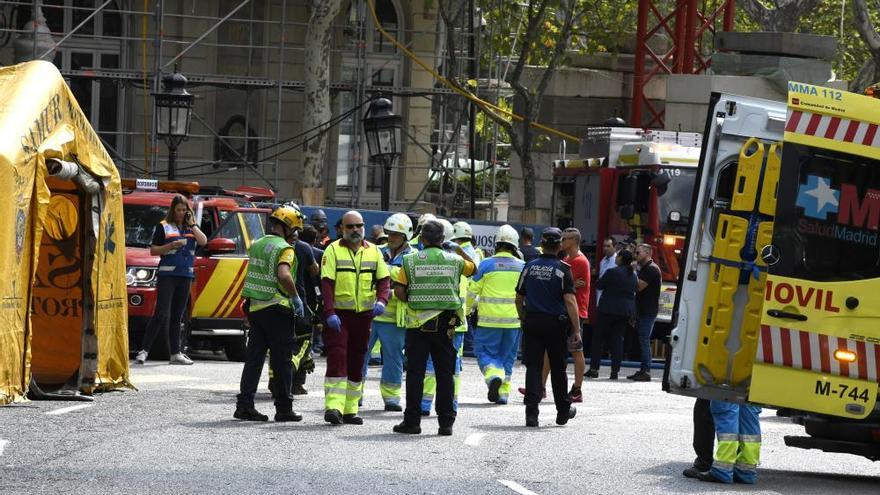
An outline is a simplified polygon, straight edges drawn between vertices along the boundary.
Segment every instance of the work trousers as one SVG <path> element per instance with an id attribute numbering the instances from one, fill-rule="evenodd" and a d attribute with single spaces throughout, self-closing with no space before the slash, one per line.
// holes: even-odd
<path id="1" fill-rule="evenodd" d="M 432 407 L 437 390 L 437 383 L 433 361 L 429 355 L 426 366 L 424 383 L 421 406 L 423 415 L 429 415 Z M 453 380 L 453 408 L 457 413 L 458 401 L 458 396 L 460 388 L 460 382 L 462 367 L 463 345 L 465 338 L 466 332 L 456 332 L 453 337 L 453 345 L 456 355 Z"/>
<path id="2" fill-rule="evenodd" d="M 710 401 L 706 399 L 696 399 L 693 410 L 693 448 L 696 455 L 693 465 L 701 472 L 710 471 L 713 461 L 714 442 L 715 430 L 714 423 L 710 409 Z"/>
<path id="3" fill-rule="evenodd" d="M 568 332 L 571 325 L 567 317 L 561 319 L 556 316 L 541 314 L 529 314 L 524 321 L 522 338 L 523 344 L 524 362 L 526 366 L 526 392 L 524 400 L 527 416 L 537 416 L 539 403 L 543 394 L 543 385 L 542 374 L 545 352 L 548 357 L 550 366 L 550 375 L 555 404 L 558 413 L 567 413 L 571 405 L 568 391 L 566 370 L 568 351 Z"/>
<path id="4" fill-rule="evenodd" d="M 436 407 L 439 425 L 443 427 L 451 427 L 454 423 L 457 414 L 453 404 L 454 388 L 454 377 L 457 352 L 453 344 L 454 337 L 443 331 L 426 332 L 419 329 L 407 329 L 406 336 L 407 373 L 406 380 L 406 407 L 404 413 L 404 422 L 411 425 L 420 425 L 422 406 L 422 397 L 428 359 L 432 360 L 436 382 Z"/>
<path id="5" fill-rule="evenodd" d="M 159 276 L 157 283 L 157 300 L 154 313 L 148 325 L 140 349 L 149 351 L 157 335 L 168 336 L 168 348 L 171 355 L 180 353 L 181 337 L 180 331 L 182 319 L 188 303 L 193 278 L 174 276 Z"/>
<path id="6" fill-rule="evenodd" d="M 365 383 L 368 370 L 367 361 L 375 343 L 379 342 L 381 346 L 382 368 L 380 382 L 380 393 L 384 403 L 388 405 L 399 405 L 401 400 L 401 393 L 403 369 L 403 360 L 405 343 L 406 329 L 398 326 L 392 322 L 373 321 L 368 346 L 369 351 L 365 356 L 364 363 L 362 367 L 363 382 Z"/>
<path id="7" fill-rule="evenodd" d="M 716 400 L 710 402 L 710 409 L 714 422 L 717 439 L 717 448 L 713 464 L 710 473 L 717 479 L 726 483 L 738 482 L 752 484 L 756 482 L 757 476 L 756 469 L 760 459 L 761 431 L 759 420 L 760 408 L 752 405 L 732 403 Z"/>
<path id="8" fill-rule="evenodd" d="M 292 408 L 291 384 L 292 376 L 292 352 L 294 345 L 294 318 L 292 310 L 276 305 L 248 314 L 250 325 L 246 353 L 240 384 L 240 393 L 237 397 L 237 405 L 241 408 L 253 408 L 255 396 L 266 358 L 266 353 L 270 350 L 270 365 L 274 371 L 274 384 L 275 406 L 277 412 L 289 412 Z"/>
<path id="9" fill-rule="evenodd" d="M 324 384 L 325 390 L 325 410 L 338 410 L 344 414 L 357 414 L 362 391 L 361 384 L 363 377 L 363 365 L 369 337 L 372 320 L 372 311 L 358 312 L 337 309 L 336 313 L 341 321 L 341 328 L 338 332 L 325 325 L 323 338 L 327 357 L 327 365 Z"/>
<path id="10" fill-rule="evenodd" d="M 511 377 L 519 346 L 521 331 L 517 328 L 498 328 L 478 326 L 474 334 L 474 351 L 479 366 L 487 386 L 495 380 L 501 380 L 502 384 L 499 390 L 499 404 L 506 404 L 509 398 Z"/>
<path id="11" fill-rule="evenodd" d="M 606 313 L 599 312 L 596 324 L 593 329 L 590 366 L 590 370 L 599 370 L 602 356 L 606 349 L 610 351 L 612 364 L 611 369 L 612 372 L 619 372 L 623 353 L 623 338 L 627 328 L 629 320 L 627 316 L 614 315 Z"/>
<path id="12" fill-rule="evenodd" d="M 656 315 L 639 315 L 637 325 L 637 330 L 640 349 L 641 363 L 641 371 L 648 372 L 651 370 L 652 358 L 650 344 L 651 337 L 656 319 Z"/>

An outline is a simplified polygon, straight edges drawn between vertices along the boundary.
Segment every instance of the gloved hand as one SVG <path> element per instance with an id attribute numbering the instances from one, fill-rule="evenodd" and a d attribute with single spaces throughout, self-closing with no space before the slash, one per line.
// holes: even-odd
<path id="1" fill-rule="evenodd" d="M 326 326 L 331 329 L 337 332 L 341 332 L 341 321 L 338 315 L 333 314 L 326 318 Z"/>
<path id="2" fill-rule="evenodd" d="M 295 317 L 296 316 L 300 318 L 304 318 L 304 306 L 302 300 L 299 296 L 291 296 L 290 300 Z"/>
<path id="3" fill-rule="evenodd" d="M 381 302 L 376 302 L 373 309 L 372 314 L 373 317 L 379 316 L 385 312 L 385 304 Z"/>

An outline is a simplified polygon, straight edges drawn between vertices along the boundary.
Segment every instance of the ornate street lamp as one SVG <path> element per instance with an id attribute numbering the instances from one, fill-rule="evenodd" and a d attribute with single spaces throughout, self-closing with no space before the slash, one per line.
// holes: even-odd
<path id="1" fill-rule="evenodd" d="M 381 210 L 389 211 L 391 180 L 391 172 L 395 161 L 401 154 L 401 138 L 402 118 L 392 112 L 392 102 L 385 98 L 379 98 L 372 102 L 363 120 L 364 134 L 366 138 L 368 147 L 370 160 L 383 165 L 383 182 L 381 200 Z"/>
<path id="2" fill-rule="evenodd" d="M 155 101 L 155 109 L 157 117 L 157 136 L 164 139 L 169 149 L 168 169 L 167 178 L 171 180 L 175 179 L 176 169 L 177 148 L 179 144 L 187 138 L 188 134 L 194 96 L 186 92 L 187 79 L 175 69 L 174 73 L 162 77 L 163 91 L 153 94 Z"/>

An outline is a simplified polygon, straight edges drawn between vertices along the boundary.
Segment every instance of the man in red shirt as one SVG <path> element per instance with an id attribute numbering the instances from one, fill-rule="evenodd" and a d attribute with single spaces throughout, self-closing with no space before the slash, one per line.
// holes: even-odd
<path id="1" fill-rule="evenodd" d="M 590 287 L 590 264 L 587 258 L 580 250 L 581 234 L 577 228 L 568 228 L 563 231 L 562 242 L 561 246 L 566 255 L 565 262 L 571 266 L 572 277 L 574 281 L 582 338 L 579 344 L 569 349 L 574 360 L 575 368 L 574 383 L 570 392 L 570 397 L 573 402 L 582 402 L 581 386 L 583 381 L 585 369 L 585 359 L 583 349 L 583 328 L 586 322 L 588 314 Z"/>

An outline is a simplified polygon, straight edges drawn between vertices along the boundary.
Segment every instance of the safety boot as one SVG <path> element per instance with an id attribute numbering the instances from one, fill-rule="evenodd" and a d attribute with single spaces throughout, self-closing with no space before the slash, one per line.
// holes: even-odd
<path id="1" fill-rule="evenodd" d="M 364 421 L 362 417 L 361 417 L 356 414 L 344 414 L 341 421 L 345 424 L 354 425 L 363 425 Z"/>
<path id="2" fill-rule="evenodd" d="M 487 396 L 488 401 L 494 403 L 498 401 L 500 396 L 500 388 L 503 382 L 501 378 L 496 377 L 491 380 L 489 384 L 489 388 Z"/>
<path id="3" fill-rule="evenodd" d="M 574 406 L 570 406 L 569 410 L 566 412 L 557 412 L 556 423 L 558 425 L 565 425 L 569 420 L 574 418 L 576 414 L 576 409 Z"/>
<path id="4" fill-rule="evenodd" d="M 298 422 L 302 420 L 303 416 L 299 414 L 294 411 L 290 410 L 291 411 L 276 412 L 274 418 L 275 422 Z"/>
<path id="5" fill-rule="evenodd" d="M 237 407 L 235 412 L 233 416 L 234 418 L 246 421 L 259 421 L 264 422 L 268 421 L 268 416 L 260 413 L 253 407 Z"/>
<path id="6" fill-rule="evenodd" d="M 393 427 L 393 431 L 396 433 L 409 434 L 420 434 L 421 430 L 420 425 L 409 424 L 404 421 Z"/>
<path id="7" fill-rule="evenodd" d="M 332 425 L 341 425 L 343 422 L 343 420 L 341 412 L 335 409 L 330 409 L 325 411 L 324 420 Z"/>

